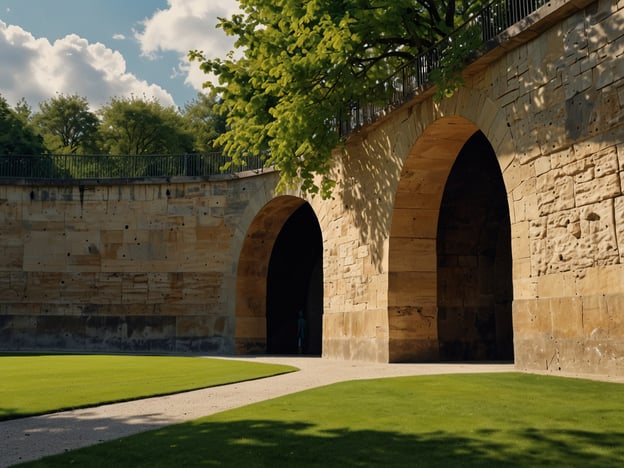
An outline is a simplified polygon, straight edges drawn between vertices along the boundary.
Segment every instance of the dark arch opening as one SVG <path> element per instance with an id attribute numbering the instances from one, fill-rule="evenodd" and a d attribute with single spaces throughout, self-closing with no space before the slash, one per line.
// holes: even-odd
<path id="1" fill-rule="evenodd" d="M 267 352 L 274 354 L 295 354 L 299 352 L 303 354 L 320 355 L 322 350 L 323 275 L 322 260 L 322 234 L 316 215 L 309 204 L 305 203 L 290 216 L 282 228 L 275 242 L 269 263 L 267 283 Z M 302 311 L 306 330 L 300 351 L 298 345 L 298 311 Z"/>
<path id="2" fill-rule="evenodd" d="M 440 358 L 447 361 L 500 360 L 513 360 L 512 300 L 513 296 L 510 216 L 504 183 L 494 150 L 483 133 L 478 131 L 465 143 L 456 160 L 447 181 L 440 209 L 437 237 L 437 261 L 438 333 Z"/>

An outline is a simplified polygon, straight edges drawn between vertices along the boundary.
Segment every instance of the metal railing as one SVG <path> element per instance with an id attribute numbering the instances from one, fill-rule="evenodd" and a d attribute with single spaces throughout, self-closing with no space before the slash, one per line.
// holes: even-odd
<path id="1" fill-rule="evenodd" d="M 80 155 L 74 154 L 52 155 L 0 155 L 0 178 L 57 179 L 125 179 L 159 177 L 202 177 L 236 173 L 250 170 L 261 172 L 265 166 L 266 157 L 262 155 L 247 158 L 244 164 L 233 164 L 230 158 L 219 152 L 207 153 L 180 154 L 170 155 Z"/>
<path id="2" fill-rule="evenodd" d="M 375 96 L 377 100 L 370 102 L 352 102 L 350 106 L 343 109 L 337 119 L 337 130 L 341 136 L 345 137 L 364 126 L 369 124 L 411 99 L 421 90 L 432 83 L 431 75 L 434 70 L 438 69 L 445 50 L 452 42 L 460 39 L 462 34 L 470 28 L 477 28 L 480 35 L 480 47 L 484 47 L 487 43 L 506 30 L 549 2 L 549 0 L 494 0 L 479 11 L 472 18 L 455 30 L 448 36 L 432 47 L 398 69 L 374 89 L 370 90 L 367 96 Z"/>

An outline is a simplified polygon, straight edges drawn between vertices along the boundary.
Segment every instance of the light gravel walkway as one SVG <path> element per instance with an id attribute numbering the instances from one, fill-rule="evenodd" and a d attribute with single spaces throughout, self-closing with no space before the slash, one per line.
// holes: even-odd
<path id="1" fill-rule="evenodd" d="M 46 415 L 0 422 L 0 468 L 21 462 L 28 461 L 109 440 L 194 419 L 226 410 L 292 393 L 341 381 L 398 376 L 486 372 L 510 372 L 514 369 L 512 364 L 387 364 L 341 361 L 307 357 L 261 357 L 238 358 L 259 362 L 280 363 L 298 367 L 300 371 L 268 378 L 194 391 L 163 397 L 152 398 Z"/>

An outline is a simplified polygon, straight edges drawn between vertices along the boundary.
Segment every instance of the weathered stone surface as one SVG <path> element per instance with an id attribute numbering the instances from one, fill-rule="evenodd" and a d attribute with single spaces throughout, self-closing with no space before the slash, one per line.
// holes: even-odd
<path id="1" fill-rule="evenodd" d="M 268 177 L 274 185 L 274 175 L 268 174 L 252 180 L 243 179 L 227 183 L 219 182 L 114 186 L 86 186 L 79 192 L 79 187 L 34 187 L 24 186 L 2 187 L 3 200 L 0 204 L 0 216 L 8 222 L 0 237 L 0 248 L 5 253 L 0 269 L 1 317 L 3 317 L 1 349 L 40 348 L 131 351 L 230 352 L 234 350 L 234 322 L 230 304 L 235 291 L 229 275 L 237 268 L 231 252 L 234 229 L 226 220 L 239 217 L 249 201 L 247 189 L 263 185 Z"/>

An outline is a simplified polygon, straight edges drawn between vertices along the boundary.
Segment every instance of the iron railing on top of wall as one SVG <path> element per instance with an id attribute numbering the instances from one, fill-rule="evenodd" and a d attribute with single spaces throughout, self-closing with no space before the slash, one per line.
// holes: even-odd
<path id="1" fill-rule="evenodd" d="M 65 179 L 125 179 L 155 177 L 175 177 L 210 176 L 224 174 L 231 174 L 250 170 L 261 171 L 265 166 L 265 156 L 250 156 L 244 165 L 231 164 L 224 169 L 225 165 L 232 160 L 220 152 L 204 153 L 165 155 L 79 155 L 75 154 L 57 155 L 0 155 L 0 178 Z"/>
<path id="2" fill-rule="evenodd" d="M 431 72 L 438 68 L 445 49 L 467 29 L 476 27 L 480 32 L 480 41 L 482 47 L 506 30 L 549 2 L 549 0 L 494 0 L 483 8 L 469 20 L 440 42 L 401 67 L 386 79 L 378 84 L 378 88 L 370 91 L 369 96 L 384 96 L 376 102 L 352 102 L 348 108 L 343 109 L 336 125 L 340 135 L 344 138 L 408 101 L 424 88 L 431 83 Z"/>
<path id="3" fill-rule="evenodd" d="M 0 155 L 0 178 L 69 179 L 101 179 L 190 176 L 207 176 L 240 172 L 250 170 L 260 171 L 265 165 L 266 155 L 250 156 L 244 166 L 231 164 L 226 170 L 221 169 L 231 160 L 221 153 L 160 155 L 18 155 Z M 439 67 L 445 48 L 467 28 L 477 27 L 481 35 L 481 45 L 484 46 L 498 35 L 547 3 L 550 0 L 494 0 L 446 38 L 433 47 L 398 69 L 385 80 L 379 83 L 379 92 L 372 91 L 369 96 L 384 96 L 375 102 L 354 102 L 342 111 L 335 121 L 338 133 L 345 137 L 406 102 L 431 82 L 431 72 Z"/>

